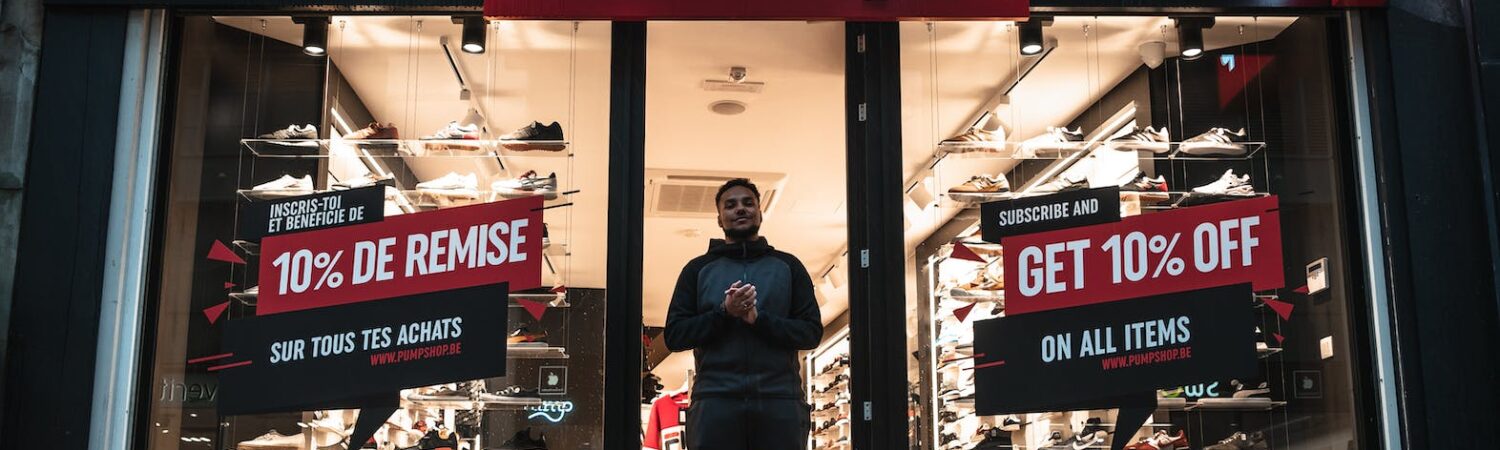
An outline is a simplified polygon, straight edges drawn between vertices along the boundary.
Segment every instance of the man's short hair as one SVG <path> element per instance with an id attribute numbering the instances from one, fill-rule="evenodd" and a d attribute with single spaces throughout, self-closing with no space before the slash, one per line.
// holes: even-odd
<path id="1" fill-rule="evenodd" d="M 748 178 L 735 178 L 724 183 L 718 190 L 715 197 L 715 204 L 719 205 L 723 195 L 728 190 L 734 187 L 744 187 L 750 190 L 759 202 L 760 193 L 755 185 Z"/>

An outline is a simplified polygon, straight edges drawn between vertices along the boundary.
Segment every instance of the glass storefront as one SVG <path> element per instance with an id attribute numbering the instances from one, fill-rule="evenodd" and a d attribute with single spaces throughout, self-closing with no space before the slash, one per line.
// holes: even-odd
<path id="1" fill-rule="evenodd" d="M 573 448 L 600 447 L 602 438 L 603 325 L 606 197 L 610 188 L 607 164 L 610 25 L 606 22 L 479 22 L 478 46 L 450 16 L 360 16 L 325 16 L 326 23 L 305 25 L 285 16 L 194 16 L 184 18 L 170 161 L 159 295 L 148 369 L 151 390 L 140 436 L 149 449 L 480 448 L 527 445 Z M 533 288 L 510 293 L 508 302 L 504 375 L 400 390 L 397 409 L 367 443 L 348 443 L 358 415 L 351 409 L 314 409 L 306 412 L 219 416 L 220 371 L 236 370 L 222 350 L 227 323 L 256 316 L 262 290 L 287 292 L 287 282 L 261 286 L 259 273 L 275 255 L 261 253 L 264 231 L 244 219 L 261 203 L 363 189 L 375 186 L 384 220 L 522 198 L 541 197 L 540 274 Z M 358 273 L 323 272 L 312 289 L 357 283 Z M 310 51 L 304 27 L 326 26 L 322 52 Z M 345 374 L 321 373 L 325 380 L 278 380 L 274 383 L 320 383 L 336 390 Z M 342 267 L 318 259 L 318 268 Z"/>
<path id="2" fill-rule="evenodd" d="M 163 179 L 164 199 L 147 328 L 136 442 L 144 449 L 581 449 L 605 447 L 606 429 L 627 429 L 651 448 L 680 449 L 695 376 L 693 351 L 672 351 L 662 332 L 680 269 L 720 236 L 715 192 L 725 181 L 744 177 L 759 186 L 767 241 L 801 260 L 814 289 L 824 330 L 820 344 L 798 353 L 800 392 L 809 411 L 807 449 L 846 449 L 872 414 L 901 415 L 910 449 L 1132 449 L 1359 448 L 1369 446 L 1360 408 L 1361 293 L 1350 189 L 1352 151 L 1340 113 L 1345 96 L 1336 41 L 1345 22 L 1332 16 L 1047 16 L 1025 21 L 905 21 L 895 24 L 900 51 L 846 68 L 866 44 L 839 21 L 651 21 L 642 42 L 617 42 L 611 21 L 519 21 L 445 15 L 179 15 Z M 494 374 L 327 401 L 386 376 L 361 313 L 348 316 L 352 351 L 371 362 L 293 379 L 258 382 L 271 397 L 277 385 L 307 384 L 328 394 L 241 414 L 220 414 L 227 375 L 274 363 L 234 355 L 245 325 L 477 289 L 503 281 L 519 288 L 486 300 L 505 301 L 503 361 Z M 851 317 L 851 278 L 862 266 L 851 236 L 877 218 L 849 214 L 869 198 L 851 191 L 850 155 L 879 153 L 852 136 L 868 112 L 851 101 L 855 69 L 898 73 L 900 148 L 905 293 L 881 293 L 905 304 L 905 330 L 873 330 L 906 340 L 893 368 L 859 362 L 861 322 Z M 446 237 L 453 260 L 395 255 L 394 276 L 485 268 L 487 233 L 513 233 L 508 249 L 538 273 L 484 272 L 453 282 L 403 281 L 380 285 L 381 243 L 334 248 L 381 225 Z M 1113 285 L 1083 289 L 1083 252 L 1045 239 L 1095 230 L 1119 231 L 1116 248 L 1142 252 L 1116 259 Z M 1217 306 L 1151 313 L 1194 320 L 1148 338 L 1151 359 L 1170 351 L 1198 356 L 1140 363 L 1121 330 L 1156 326 L 1108 308 L 1143 311 L 1208 295 Z M 613 195 L 634 190 L 643 193 L 642 255 L 610 254 Z M 619 45 L 645 53 L 643 121 L 619 116 Z M 620 127 L 639 125 L 644 136 L 644 185 L 629 185 L 611 159 Z M 375 220 L 314 215 L 267 229 L 264 216 L 360 198 L 369 191 Z M 641 328 L 641 373 L 612 373 L 611 362 L 638 355 L 605 354 L 607 327 Z M 605 379 L 640 380 L 640 417 L 607 419 Z M 1016 374 L 1036 332 L 1060 339 L 1072 332 L 1096 341 L 1053 350 L 1032 374 Z M 607 270 L 616 258 L 636 258 L 640 291 L 606 297 Z M 1188 229 L 1181 245 L 1166 225 L 1201 216 L 1224 231 L 1211 252 Z M 999 224 L 1005 208 L 1039 210 L 1058 198 L 1084 209 Z M 857 377 L 880 381 L 867 390 L 902 390 L 907 404 L 878 406 L 853 386 Z M 615 324 L 606 311 L 621 298 L 641 306 L 640 322 Z M 353 442 L 361 412 L 390 412 L 367 441 Z M 465 235 L 461 216 L 474 211 L 515 228 L 499 232 L 489 221 Z M 394 243 L 429 256 L 445 251 L 438 237 Z M 1057 352 L 1080 351 L 1088 366 L 1053 364 Z M 433 349 L 407 337 L 402 327 L 396 351 Z M 1028 260 L 1030 246 L 1064 249 Z M 1231 234 L 1217 210 L 1241 220 Z M 410 320 L 427 321 L 428 310 L 409 307 Z M 521 227 L 532 226 L 538 242 L 526 243 Z"/>
<path id="3" fill-rule="evenodd" d="M 1188 41 L 1181 38 L 1192 22 L 1157 16 L 1057 16 L 1018 23 L 939 22 L 902 24 L 903 155 L 907 170 L 908 311 L 911 333 L 907 374 L 912 402 L 911 448 L 1182 448 L 1288 448 L 1357 447 L 1352 324 L 1360 302 L 1350 265 L 1345 178 L 1352 148 L 1340 136 L 1334 106 L 1339 103 L 1327 41 L 1338 25 L 1327 17 L 1217 17 Z M 1011 336 L 1003 327 L 1029 327 L 1036 307 L 1016 313 L 1036 269 L 984 230 L 1002 218 L 979 204 L 1024 205 L 1096 191 L 1118 196 L 1121 233 L 1149 218 L 1177 217 L 1194 208 L 1274 198 L 1280 215 L 1279 234 L 1284 284 L 1237 293 L 1247 353 L 1256 363 L 1229 376 L 1185 377 L 1190 383 L 1137 384 L 1129 370 L 1109 369 L 1109 356 L 1090 357 L 1087 339 L 1071 346 L 1118 375 L 1088 377 L 1098 366 L 995 378 L 1005 383 L 988 384 L 975 372 L 997 371 L 977 329 L 995 322 L 996 335 Z M 1117 262 L 1112 286 L 1170 284 L 1174 273 L 1170 235 L 1140 235 L 1150 251 L 1135 278 Z M 1104 395 L 1067 396 L 1068 391 L 1092 391 L 1095 383 L 1144 386 L 1155 393 L 1135 418 Z M 1076 329 L 1124 324 L 1093 318 L 1101 306 L 1090 304 L 1049 311 L 1048 320 L 1076 321 Z M 1015 391 L 1044 391 L 1058 395 L 1057 408 L 1003 405 Z M 1109 345 L 1102 354 L 1129 354 L 1130 342 L 1109 341 L 1111 328 L 1098 328 Z M 996 389 L 997 407 L 976 406 L 976 389 Z M 1060 282 L 1048 273 L 1046 292 L 1073 279 L 1064 271 Z M 1079 302 L 1107 299 L 1109 292 L 1085 291 Z M 1033 342 L 1018 338 L 995 346 L 1032 346 Z M 1066 408 L 1076 396 L 1094 408 Z M 1210 345 L 1189 342 L 1184 348 L 1202 351 Z M 1079 224 L 1060 224 L 1050 230 L 1080 229 Z M 1066 383 L 1074 375 L 1094 381 Z M 1044 341 L 1041 357 L 1051 367 Z"/>

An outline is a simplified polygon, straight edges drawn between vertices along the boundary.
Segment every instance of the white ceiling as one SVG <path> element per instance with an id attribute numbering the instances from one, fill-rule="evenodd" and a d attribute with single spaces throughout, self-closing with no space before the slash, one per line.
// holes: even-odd
<path id="1" fill-rule="evenodd" d="M 782 173 L 788 177 L 779 205 L 766 219 L 762 232 L 775 246 L 800 257 L 815 278 L 840 257 L 846 241 L 843 24 L 835 22 L 651 22 L 647 34 L 646 164 L 648 168 Z M 574 31 L 572 22 L 492 22 L 489 49 L 483 56 L 456 52 L 477 104 L 459 100 L 457 83 L 438 44 L 442 35 L 457 43 L 461 29 L 444 17 L 334 16 L 329 39 L 331 57 L 378 120 L 395 122 L 405 136 L 418 137 L 461 117 L 471 105 L 484 109 L 490 129 L 498 134 L 537 120 L 562 122 L 576 156 L 570 166 L 565 159 L 523 161 L 518 168 L 557 171 L 564 184 L 582 190 L 572 207 L 547 211 L 554 242 L 572 243 L 570 286 L 605 288 L 610 24 L 585 21 Z M 963 130 L 1001 86 L 1017 74 L 1016 32 L 1009 22 L 945 22 L 901 24 L 903 157 L 908 178 L 923 172 L 937 141 Z M 1170 20 L 1158 17 L 1060 17 L 1046 32 L 1059 48 L 1019 84 L 997 115 L 1015 142 L 1070 121 L 1142 63 L 1136 46 L 1151 39 L 1168 42 L 1168 57 L 1178 53 Z M 645 326 L 661 326 L 674 281 L 683 263 L 706 250 L 707 240 L 721 235 L 711 218 L 646 217 L 644 240 L 646 255 L 642 297 Z M 1270 39 L 1292 22 L 1292 18 L 1222 18 L 1204 37 L 1210 49 Z M 938 167 L 933 188 L 937 193 L 979 172 L 992 173 L 1009 169 L 999 160 L 957 160 Z M 300 27 L 286 18 L 220 17 L 220 22 L 300 45 Z M 761 94 L 707 92 L 699 86 L 704 79 L 725 79 L 731 66 L 747 67 L 750 81 L 767 83 Z M 908 250 L 957 212 L 953 207 L 938 207 L 919 215 L 907 233 Z M 678 386 L 692 359 L 685 354 L 671 357 L 656 370 L 668 387 Z M 844 289 L 819 288 L 826 321 L 845 310 Z M 712 114 L 708 104 L 723 99 L 743 101 L 749 109 L 738 116 Z M 413 163 L 414 172 L 427 179 L 453 169 L 440 163 Z M 495 167 L 479 167 L 482 176 L 496 176 Z"/>

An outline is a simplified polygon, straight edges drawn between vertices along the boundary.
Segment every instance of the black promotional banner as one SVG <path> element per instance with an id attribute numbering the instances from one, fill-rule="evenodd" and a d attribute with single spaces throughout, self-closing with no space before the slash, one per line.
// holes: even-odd
<path id="1" fill-rule="evenodd" d="M 1057 411 L 1127 395 L 1199 382 L 1207 379 L 1234 378 L 1252 375 L 1257 371 L 1251 287 L 1248 283 L 983 320 L 975 323 L 976 409 L 980 415 Z"/>
<path id="2" fill-rule="evenodd" d="M 220 412 L 227 415 L 313 409 L 390 396 L 401 389 L 505 375 L 506 356 L 507 282 L 389 299 L 232 320 L 226 323 L 223 347 L 229 355 L 220 366 Z"/>
<path id="3" fill-rule="evenodd" d="M 383 221 L 385 185 L 373 185 L 353 189 L 270 200 L 249 202 L 240 210 L 240 224 L 238 232 L 240 239 L 257 241 L 266 236 Z"/>
<path id="4" fill-rule="evenodd" d="M 1120 191 L 1118 186 L 1056 193 L 1048 195 L 981 203 L 981 234 L 984 241 L 998 243 L 1003 237 L 1120 221 Z"/>

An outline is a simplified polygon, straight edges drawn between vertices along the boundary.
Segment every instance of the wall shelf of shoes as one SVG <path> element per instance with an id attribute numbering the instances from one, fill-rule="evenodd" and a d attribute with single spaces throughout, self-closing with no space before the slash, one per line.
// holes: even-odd
<path id="1" fill-rule="evenodd" d="M 1278 319 L 1278 292 L 1259 292 L 1249 300 L 1257 306 L 1258 324 L 1254 331 L 1263 374 L 1257 380 L 1208 380 L 1203 384 L 1158 391 L 1158 409 L 1135 436 L 1114 435 L 1115 410 L 1097 410 L 981 417 L 974 414 L 973 322 L 1005 315 L 1003 247 L 980 240 L 975 216 L 965 216 L 966 224 L 926 261 L 921 273 L 930 289 L 924 299 L 930 308 L 928 336 L 917 338 L 931 344 L 923 360 L 932 394 L 922 406 L 933 423 L 922 444 L 937 449 L 1016 448 L 1108 448 L 1111 439 L 1127 439 L 1129 443 L 1148 441 L 1174 448 L 1186 448 L 1188 442 L 1242 444 L 1245 449 L 1257 442 L 1288 442 L 1286 434 L 1267 436 L 1277 423 L 1285 423 L 1288 380 L 1282 379 L 1281 327 L 1284 318 Z M 942 192 L 940 204 L 952 208 L 973 208 L 985 202 L 1046 195 L 1074 190 L 1118 186 L 1121 190 L 1123 217 L 1202 204 L 1270 195 L 1267 145 L 1244 130 L 1213 127 L 1196 135 L 1178 136 L 1164 128 L 1138 126 L 1139 114 L 1132 102 L 1101 121 L 1095 129 L 1048 127 L 1043 134 L 1018 142 L 1007 141 L 994 116 L 981 117 L 973 128 L 937 144 L 929 166 L 932 176 L 924 181 L 929 192 Z"/>
<path id="2" fill-rule="evenodd" d="M 812 425 L 810 443 L 811 449 L 839 449 L 850 448 L 851 431 L 850 422 L 852 411 L 849 386 L 850 374 L 849 331 L 847 327 L 840 331 L 839 336 L 807 355 L 805 363 L 807 386 L 807 397 L 812 408 Z"/>
<path id="3" fill-rule="evenodd" d="M 1080 189 L 1119 186 L 1126 210 L 1164 210 L 1200 204 L 1269 195 L 1265 185 L 1267 142 L 1256 140 L 1244 128 L 1213 127 L 1188 136 L 1175 136 L 1166 127 L 1139 126 L 1136 121 L 1137 107 L 1132 103 L 1094 129 L 1047 127 L 1045 132 L 1019 142 L 1007 141 L 1005 129 L 992 114 L 981 118 L 973 128 L 938 143 L 930 164 L 934 175 L 930 190 L 942 192 L 941 196 L 950 206 L 975 207 L 984 202 L 1041 196 Z"/>

